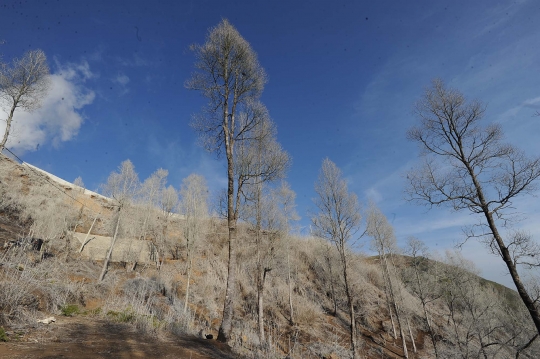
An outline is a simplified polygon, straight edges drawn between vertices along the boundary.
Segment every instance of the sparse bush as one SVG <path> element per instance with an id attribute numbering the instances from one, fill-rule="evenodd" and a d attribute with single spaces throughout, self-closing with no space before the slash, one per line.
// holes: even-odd
<path id="1" fill-rule="evenodd" d="M 80 311 L 78 305 L 74 304 L 68 304 L 66 305 L 65 305 L 60 308 L 62 315 L 70 317 L 80 313 Z"/>
<path id="2" fill-rule="evenodd" d="M 130 323 L 134 322 L 136 317 L 135 314 L 131 308 L 126 308 L 125 310 L 121 311 L 116 311 L 110 310 L 107 312 L 107 316 L 118 322 L 123 323 Z"/>
<path id="3" fill-rule="evenodd" d="M 2 342 L 6 342 L 8 341 L 8 337 L 3 327 L 0 327 L 0 341 Z"/>

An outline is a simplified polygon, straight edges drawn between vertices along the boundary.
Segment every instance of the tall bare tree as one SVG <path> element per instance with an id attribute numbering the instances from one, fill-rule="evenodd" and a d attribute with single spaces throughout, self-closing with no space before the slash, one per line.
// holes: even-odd
<path id="1" fill-rule="evenodd" d="M 0 153 L 2 152 L 9 137 L 14 114 L 18 107 L 27 111 L 32 111 L 40 107 L 41 103 L 49 88 L 50 84 L 49 70 L 45 54 L 42 50 L 33 50 L 25 53 L 21 59 L 14 59 L 11 66 L 0 62 L 0 106 L 7 112 L 6 126 L 3 138 L 0 144 Z"/>
<path id="2" fill-rule="evenodd" d="M 206 149 L 221 155 L 224 151 L 227 162 L 227 215 L 229 242 L 228 272 L 222 322 L 219 329 L 218 340 L 228 342 L 232 326 L 234 301 L 236 294 L 236 274 L 237 224 L 242 196 L 242 187 L 249 178 L 257 178 L 262 182 L 276 177 L 279 171 L 271 167 L 258 168 L 245 166 L 239 171 L 236 149 L 238 142 L 249 141 L 260 134 L 256 129 L 261 127 L 261 123 L 268 120 L 267 109 L 258 101 L 266 81 L 266 75 L 259 63 L 256 54 L 248 43 L 225 18 L 215 27 L 210 29 L 204 44 L 191 46 L 196 56 L 195 66 L 197 70 L 186 83 L 187 88 L 200 91 L 209 101 L 200 115 L 195 117 L 192 125 L 199 134 Z M 260 169 L 262 173 L 254 173 Z"/>
<path id="3" fill-rule="evenodd" d="M 181 201 L 181 212 L 184 216 L 184 224 L 183 231 L 186 242 L 187 268 L 187 273 L 186 290 L 184 306 L 184 312 L 186 312 L 188 307 L 190 285 L 193 261 L 193 252 L 200 240 L 204 235 L 204 225 L 208 218 L 208 190 L 205 179 L 202 175 L 192 174 L 184 179 L 180 189 Z"/>
<path id="4" fill-rule="evenodd" d="M 120 225 L 122 213 L 126 206 L 130 205 L 137 192 L 140 185 L 138 176 L 131 161 L 127 160 L 122 162 L 117 172 L 111 173 L 106 184 L 103 185 L 103 194 L 112 198 L 114 202 L 113 204 L 115 208 L 114 219 L 114 233 L 112 238 L 110 247 L 107 253 L 99 279 L 99 282 L 103 280 L 105 276 L 115 243 L 117 238 Z"/>
<path id="5" fill-rule="evenodd" d="M 360 230 L 361 218 L 360 209 L 356 195 L 348 191 L 347 183 L 342 177 L 341 170 L 330 160 L 326 157 L 323 161 L 318 180 L 315 185 L 315 190 L 318 196 L 314 201 L 319 212 L 311 218 L 317 236 L 326 239 L 334 244 L 339 254 L 342 263 L 343 275 L 350 319 L 350 339 L 352 358 L 358 358 L 357 348 L 355 312 L 350 280 L 350 247 L 354 242 Z"/>
<path id="6" fill-rule="evenodd" d="M 455 210 L 467 210 L 482 217 L 480 229 L 469 233 L 469 237 L 481 237 L 492 251 L 503 259 L 520 296 L 528 310 L 539 334 L 540 332 L 540 315 L 537 304 L 528 292 L 518 272 L 520 264 L 537 267 L 540 265 L 540 251 L 537 244 L 530 240 L 526 243 L 509 238 L 505 239 L 499 228 L 512 218 L 508 210 L 512 208 L 513 202 L 519 195 L 530 193 L 536 189 L 535 182 L 540 176 L 540 158 L 529 158 L 516 148 L 502 142 L 503 136 L 501 127 L 495 123 L 483 127 L 480 122 L 484 114 L 485 106 L 477 101 L 468 102 L 458 90 L 446 88 L 442 81 L 437 79 L 416 104 L 416 113 L 420 124 L 408 131 L 408 138 L 418 143 L 422 149 L 423 165 L 409 172 L 407 176 L 409 184 L 408 191 L 409 199 L 430 206 L 448 205 Z"/>

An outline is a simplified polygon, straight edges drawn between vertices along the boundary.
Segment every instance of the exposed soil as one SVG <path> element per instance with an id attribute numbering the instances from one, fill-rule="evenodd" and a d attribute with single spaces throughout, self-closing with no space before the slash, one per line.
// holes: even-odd
<path id="1" fill-rule="evenodd" d="M 0 358 L 9 359 L 58 358 L 151 358 L 184 358 L 198 359 L 237 358 L 227 345 L 215 341 L 198 338 L 194 336 L 175 336 L 161 333 L 157 337 L 140 333 L 132 326 L 124 324 L 111 323 L 101 319 L 92 318 L 79 316 L 80 317 L 56 317 L 57 322 L 48 325 L 38 324 L 33 328 L 21 330 L 5 330 L 9 333 L 10 341 L 5 343 L 0 343 Z"/>

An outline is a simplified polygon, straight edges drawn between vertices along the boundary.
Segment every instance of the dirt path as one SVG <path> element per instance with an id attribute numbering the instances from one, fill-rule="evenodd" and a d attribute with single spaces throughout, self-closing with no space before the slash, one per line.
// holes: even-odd
<path id="1" fill-rule="evenodd" d="M 175 358 L 198 359 L 236 358 L 227 346 L 212 340 L 201 339 L 193 336 L 176 337 L 171 335 L 160 335 L 158 339 L 149 335 L 138 333 L 134 327 L 128 325 L 112 323 L 103 320 L 83 317 L 68 318 L 64 317 L 57 317 L 58 322 L 48 325 L 40 325 L 31 329 L 16 341 L 12 340 L 6 343 L 0 343 L 0 358 L 7 359 L 64 358 L 123 358 Z"/>

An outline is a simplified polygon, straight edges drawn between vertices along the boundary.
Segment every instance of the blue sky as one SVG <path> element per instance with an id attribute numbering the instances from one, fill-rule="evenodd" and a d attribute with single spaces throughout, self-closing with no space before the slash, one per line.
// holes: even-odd
<path id="1" fill-rule="evenodd" d="M 278 127 L 278 139 L 294 160 L 287 178 L 296 194 L 301 223 L 307 231 L 315 181 L 323 158 L 328 157 L 342 169 L 352 189 L 364 203 L 373 199 L 394 224 L 399 243 L 413 234 L 441 252 L 462 238 L 461 226 L 476 220 L 466 213 L 452 213 L 444 208 L 430 210 L 405 202 L 403 173 L 417 162 L 418 149 L 406 140 L 405 131 L 415 123 L 411 108 L 434 77 L 442 78 L 451 86 L 488 104 L 485 122 L 498 121 L 505 129 L 508 141 L 521 146 L 527 153 L 539 155 L 540 118 L 531 116 L 540 108 L 540 30 L 538 23 L 540 4 L 534 0 L 508 1 L 272 1 L 179 1 L 171 2 L 116 1 L 5 1 L 0 4 L 0 52 L 6 62 L 30 49 L 40 48 L 46 52 L 53 75 L 53 87 L 39 112 L 16 114 L 16 133 L 9 146 L 25 160 L 71 182 L 80 175 L 89 189 L 96 189 L 123 160 L 131 158 L 142 180 L 160 167 L 170 170 L 169 183 L 176 186 L 193 171 L 205 176 L 214 192 L 225 186 L 225 164 L 198 146 L 194 132 L 189 126 L 191 115 L 198 112 L 205 101 L 198 93 L 186 90 L 183 84 L 193 70 L 194 59 L 188 45 L 203 42 L 208 29 L 226 16 L 252 45 L 270 78 L 262 97 Z M 488 279 L 510 284 L 499 259 L 488 255 L 481 245 L 470 241 L 463 249 L 465 256 L 475 261 Z M 540 235 L 536 224 L 540 207 L 537 199 L 524 198 L 516 207 L 527 216 L 518 225 Z"/>

